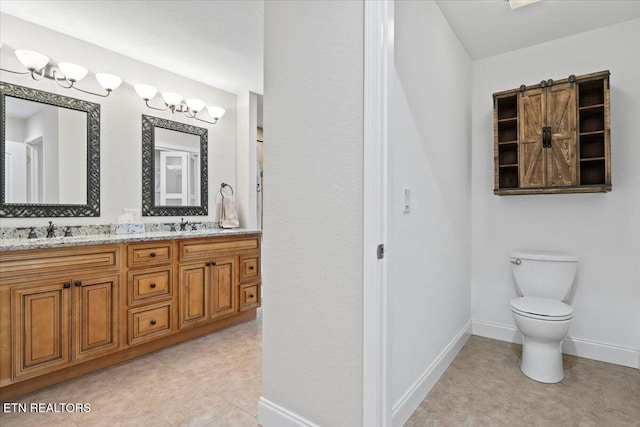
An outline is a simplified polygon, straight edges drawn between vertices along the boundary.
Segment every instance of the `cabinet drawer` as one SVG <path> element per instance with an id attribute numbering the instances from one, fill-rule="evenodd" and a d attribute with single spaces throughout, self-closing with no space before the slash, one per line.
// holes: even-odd
<path id="1" fill-rule="evenodd" d="M 119 246 L 105 246 L 97 248 L 80 247 L 59 249 L 38 249 L 26 251 L 3 252 L 0 258 L 0 272 L 3 278 L 42 273 L 49 275 L 59 272 L 80 271 L 85 270 L 119 268 Z"/>
<path id="2" fill-rule="evenodd" d="M 260 283 L 253 283 L 255 284 L 242 285 L 240 291 L 240 311 L 243 311 L 252 308 L 260 306 Z"/>
<path id="3" fill-rule="evenodd" d="M 135 344 L 170 334 L 172 331 L 172 303 L 168 302 L 129 310 L 129 344 Z"/>
<path id="4" fill-rule="evenodd" d="M 224 238 L 200 239 L 180 242 L 180 260 L 200 259 L 209 257 L 217 254 L 251 250 L 257 250 L 260 246 L 260 236 L 248 236 L 250 237 L 232 238 L 228 237 Z"/>
<path id="5" fill-rule="evenodd" d="M 254 256 L 245 256 L 241 257 L 240 268 L 240 278 L 242 282 L 247 281 L 255 280 L 259 277 L 260 273 L 260 258 L 258 254 Z"/>
<path id="6" fill-rule="evenodd" d="M 130 268 L 137 267 L 150 266 L 169 263 L 172 261 L 172 242 L 163 242 L 161 243 L 130 245 L 128 247 L 128 265 Z"/>
<path id="7" fill-rule="evenodd" d="M 172 274 L 173 270 L 172 267 L 145 271 L 136 273 L 129 272 L 129 288 L 130 304 L 134 304 L 160 298 L 168 297 L 172 295 Z"/>

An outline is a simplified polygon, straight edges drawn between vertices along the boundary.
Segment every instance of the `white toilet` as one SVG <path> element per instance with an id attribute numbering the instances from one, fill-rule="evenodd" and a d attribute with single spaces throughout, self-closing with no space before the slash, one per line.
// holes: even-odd
<path id="1" fill-rule="evenodd" d="M 523 345 L 521 369 L 524 374 L 537 381 L 545 383 L 557 383 L 563 379 L 562 342 L 568 333 L 573 314 L 573 308 L 564 302 L 568 297 L 572 288 L 577 266 L 577 257 L 571 255 L 542 253 L 514 253 L 510 255 L 517 292 L 520 297 L 512 299 L 510 303 L 517 328 L 523 334 Z"/>

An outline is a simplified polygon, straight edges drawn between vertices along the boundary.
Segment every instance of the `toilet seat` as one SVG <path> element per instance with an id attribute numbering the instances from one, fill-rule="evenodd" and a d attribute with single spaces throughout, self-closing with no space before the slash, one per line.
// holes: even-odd
<path id="1" fill-rule="evenodd" d="M 510 301 L 513 313 L 529 318 L 547 321 L 561 321 L 573 319 L 573 308 L 569 305 L 562 302 L 545 298 L 533 297 L 519 297 Z"/>

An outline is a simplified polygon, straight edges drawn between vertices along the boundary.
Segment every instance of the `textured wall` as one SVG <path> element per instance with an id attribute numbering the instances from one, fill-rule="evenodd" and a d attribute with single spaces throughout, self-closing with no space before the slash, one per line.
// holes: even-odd
<path id="1" fill-rule="evenodd" d="M 302 2 L 265 2 L 265 54 L 264 137 L 268 142 L 264 148 L 265 187 L 263 258 L 264 286 L 269 294 L 264 300 L 263 398 L 320 426 L 356 426 L 362 423 L 362 265 L 363 47 L 363 2 L 306 1 Z"/>
<path id="2" fill-rule="evenodd" d="M 472 175 L 473 189 L 472 216 L 473 220 L 472 317 L 476 320 L 515 327 L 508 302 L 515 294 L 508 254 L 516 250 L 547 250 L 573 253 L 580 258 L 574 294 L 570 302 L 576 312 L 569 337 L 636 350 L 640 347 L 640 289 L 638 285 L 640 248 L 640 167 L 640 147 L 638 143 L 640 108 L 639 51 L 631 40 L 640 40 L 640 19 L 631 21 L 473 62 L 473 154 Z M 493 195 L 492 93 L 549 78 L 557 79 L 606 69 L 611 71 L 612 192 L 603 194 L 546 195 L 497 197 Z"/>
<path id="3" fill-rule="evenodd" d="M 209 217 L 194 217 L 199 221 L 216 221 L 215 196 L 221 182 L 226 182 L 235 186 L 236 170 L 236 96 L 146 64 L 91 44 L 18 19 L 9 15 L 0 14 L 0 28 L 3 45 L 1 52 L 2 67 L 15 70 L 23 68 L 13 54 L 14 49 L 34 50 L 47 55 L 55 62 L 66 61 L 81 64 L 93 72 L 106 72 L 116 74 L 125 81 L 109 98 L 101 98 L 59 88 L 53 81 L 34 82 L 30 77 L 4 73 L 0 74 L 3 81 L 90 101 L 101 105 L 101 218 L 59 218 L 54 220 L 57 225 L 74 224 L 94 224 L 114 222 L 125 208 L 141 208 L 141 113 L 209 128 L 209 182 L 210 196 Z M 198 97 L 210 104 L 223 106 L 228 111 L 217 125 L 208 125 L 182 116 L 148 109 L 132 88 L 136 83 L 147 83 L 156 86 L 161 91 L 174 91 L 182 94 L 185 98 Z M 2 226 L 45 225 L 45 219 L 2 219 Z M 101 90 L 93 75 L 89 74 L 78 86 L 90 90 Z M 158 217 L 145 220 L 153 222 L 166 222 L 167 218 Z M 153 105 L 162 105 L 161 98 L 152 100 Z"/>

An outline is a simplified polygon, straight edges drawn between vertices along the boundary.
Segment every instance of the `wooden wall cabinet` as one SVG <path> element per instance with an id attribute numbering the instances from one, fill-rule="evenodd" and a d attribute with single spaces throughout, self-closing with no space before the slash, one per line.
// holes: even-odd
<path id="1" fill-rule="evenodd" d="M 146 242 L 0 252 L 0 399 L 6 399 L 195 337 L 254 318 L 260 301 L 260 234 L 204 237 Z"/>
<path id="2" fill-rule="evenodd" d="M 494 93 L 494 193 L 498 195 L 566 193 L 604 192 L 611 191 L 609 85 L 609 71 L 603 71 L 580 76 L 573 76 L 557 82 L 551 80 L 543 81 L 538 85 L 530 86 L 523 85 L 517 89 Z"/>

